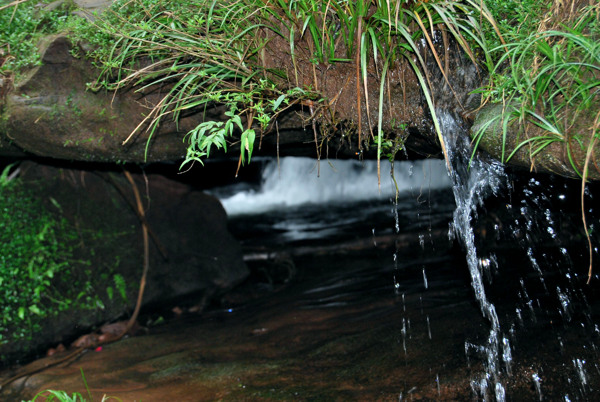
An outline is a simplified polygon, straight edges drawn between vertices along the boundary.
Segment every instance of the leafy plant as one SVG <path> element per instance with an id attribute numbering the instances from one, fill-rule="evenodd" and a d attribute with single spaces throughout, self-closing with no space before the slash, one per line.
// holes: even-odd
<path id="1" fill-rule="evenodd" d="M 67 2 L 63 5 L 46 10 L 45 6 L 52 0 L 32 1 L 14 1 L 0 6 L 0 56 L 4 56 L 5 61 L 0 64 L 0 72 L 17 71 L 40 64 L 40 57 L 37 47 L 37 41 L 45 34 L 56 32 L 64 21 L 70 17 L 71 10 Z"/>
<path id="2" fill-rule="evenodd" d="M 0 301 L 0 345 L 10 342 L 29 340 L 42 328 L 42 322 L 61 313 L 68 309 L 92 310 L 105 308 L 97 288 L 103 287 L 105 282 L 98 280 L 90 281 L 92 277 L 88 260 L 76 258 L 76 246 L 81 237 L 60 214 L 61 208 L 56 200 L 50 200 L 59 213 L 53 214 L 43 204 L 32 188 L 26 188 L 17 177 L 8 181 L 11 166 L 7 166 L 0 176 Z M 114 273 L 114 282 L 119 293 L 126 299 L 124 279 Z M 106 242 L 109 235 L 95 233 L 99 241 Z"/>
<path id="3" fill-rule="evenodd" d="M 2 300 L 0 326 L 0 344 L 28 336 L 39 327 L 38 323 L 40 319 L 56 313 L 68 307 L 68 302 L 62 301 L 60 295 L 52 291 L 51 283 L 56 276 L 68 274 L 68 261 L 72 254 L 72 247 L 66 243 L 74 234 L 67 229 L 65 221 L 57 220 L 43 211 L 42 205 L 24 189 L 15 184 L 14 180 L 1 186 L 0 215 L 0 296 Z M 12 329 L 9 336 L 8 328 Z"/>

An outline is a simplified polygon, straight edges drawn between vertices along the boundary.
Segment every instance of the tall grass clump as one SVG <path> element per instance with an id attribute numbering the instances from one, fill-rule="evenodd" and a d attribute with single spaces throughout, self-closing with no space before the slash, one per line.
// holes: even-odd
<path id="1" fill-rule="evenodd" d="M 513 41 L 504 46 L 491 75 L 489 87 L 484 92 L 488 100 L 503 104 L 503 113 L 495 118 L 503 128 L 501 160 L 507 162 L 522 149 L 528 150 L 533 166 L 538 155 L 553 143 L 561 143 L 565 147 L 567 158 L 576 173 L 582 177 L 588 148 L 592 153 L 598 134 L 599 119 L 598 108 L 600 97 L 600 26 L 597 21 L 600 10 L 600 4 L 581 9 L 570 19 L 561 19 L 561 23 L 552 25 L 547 30 L 545 25 L 537 31 L 512 37 Z M 508 148 L 509 127 L 513 131 L 515 126 L 521 128 L 516 137 L 516 147 Z M 485 130 L 481 130 L 475 137 L 476 143 L 481 140 Z M 529 124 L 537 128 L 532 136 L 527 129 Z"/>
<path id="2" fill-rule="evenodd" d="M 380 81 L 379 111 L 366 110 L 371 131 L 365 140 L 375 142 L 381 155 L 385 135 L 381 125 L 385 90 L 389 91 L 388 71 L 399 63 L 408 63 L 419 79 L 438 133 L 439 128 L 435 114 L 435 100 L 425 57 L 426 51 L 432 54 L 447 81 L 447 69 L 444 54 L 448 38 L 452 38 L 474 62 L 491 66 L 481 23 L 494 25 L 492 15 L 483 3 L 476 0 L 415 2 L 400 0 L 331 0 L 326 2 L 310 0 L 237 0 L 231 1 L 195 0 L 185 3 L 174 1 L 120 0 L 96 23 L 99 30 L 114 37 L 114 45 L 94 55 L 103 68 L 101 77 L 95 86 L 111 89 L 134 87 L 139 91 L 150 91 L 164 86 L 168 91 L 125 142 L 142 130 L 148 130 L 150 140 L 163 119 L 167 117 L 177 120 L 191 109 L 201 110 L 220 105 L 224 111 L 225 121 L 206 121 L 187 133 L 188 152 L 184 164 L 208 157 L 213 149 L 226 149 L 233 140 L 233 133 L 241 141 L 240 164 L 250 160 L 257 136 L 273 128 L 273 123 L 279 114 L 297 104 L 311 112 L 311 121 L 327 119 L 327 109 L 333 108 L 337 97 L 321 92 L 316 69 L 336 63 L 344 63 L 354 67 L 356 72 L 359 143 L 360 148 L 361 105 L 368 105 L 368 80 L 374 76 Z M 266 50 L 271 43 L 284 40 L 292 69 L 268 67 Z M 298 77 L 314 77 L 309 83 Z M 377 125 L 377 134 L 371 129 Z"/>

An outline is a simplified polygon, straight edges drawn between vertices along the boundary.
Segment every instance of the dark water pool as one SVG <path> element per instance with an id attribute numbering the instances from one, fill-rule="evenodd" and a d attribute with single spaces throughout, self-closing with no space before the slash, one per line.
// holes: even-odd
<path id="1" fill-rule="evenodd" d="M 316 400 L 475 400 L 492 396 L 494 390 L 481 394 L 481 379 L 489 372 L 487 350 L 481 347 L 489 336 L 490 328 L 473 293 L 464 253 L 457 241 L 448 238 L 448 228 L 454 208 L 451 191 L 406 194 L 395 207 L 389 200 L 355 202 L 351 204 L 305 206 L 231 219 L 231 229 L 244 244 L 253 273 L 250 280 L 199 314 L 189 313 L 148 329 L 147 333 L 106 346 L 99 352 L 88 352 L 70 364 L 58 366 L 15 382 L 0 395 L 3 400 L 20 400 L 48 388 L 86 393 L 81 374 L 82 369 L 95 401 L 108 394 L 126 401 Z M 559 244 L 542 237 L 530 250 L 513 237 L 493 231 L 499 225 L 509 228 L 524 215 L 511 216 L 504 200 L 491 200 L 494 213 L 482 213 L 475 225 L 487 295 L 499 314 L 501 332 L 495 373 L 504 386 L 507 400 L 598 400 L 600 396 L 598 293 L 595 285 L 586 286 L 585 246 L 577 234 Z M 564 215 L 564 235 L 574 215 Z"/>

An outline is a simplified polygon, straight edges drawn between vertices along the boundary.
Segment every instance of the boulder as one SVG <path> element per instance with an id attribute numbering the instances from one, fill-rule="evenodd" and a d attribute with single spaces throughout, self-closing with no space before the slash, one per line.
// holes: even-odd
<path id="1" fill-rule="evenodd" d="M 70 275 L 81 280 L 74 280 L 68 288 L 64 289 L 65 295 L 87 290 L 82 288 L 88 280 L 97 298 L 94 308 L 72 308 L 42 322 L 40 331 L 34 333 L 32 339 L 0 345 L 0 354 L 10 360 L 14 357 L 20 358 L 73 338 L 83 332 L 93 330 L 105 323 L 121 318 L 128 318 L 133 310 L 144 265 L 141 221 L 133 210 L 134 200 L 132 188 L 122 173 L 103 170 L 81 170 L 72 165 L 64 166 L 44 165 L 28 161 L 21 164 L 20 179 L 36 193 L 47 209 L 58 217 L 67 219 L 68 225 L 77 231 L 77 239 L 63 239 L 75 244 L 73 259 L 69 264 Z M 143 305 L 156 311 L 176 303 L 193 305 L 204 304 L 244 280 L 249 272 L 244 262 L 241 247 L 228 231 L 226 213 L 217 199 L 189 186 L 167 178 L 163 175 L 138 173 L 133 176 L 141 194 L 145 210 L 145 218 L 151 231 L 149 267 Z M 116 287 L 112 280 L 115 274 L 121 275 L 126 282 L 126 301 L 116 292 L 109 298 L 107 287 Z"/>

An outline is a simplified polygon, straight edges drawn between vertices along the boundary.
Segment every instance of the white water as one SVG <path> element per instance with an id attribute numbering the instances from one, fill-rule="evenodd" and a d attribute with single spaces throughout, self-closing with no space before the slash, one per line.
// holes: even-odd
<path id="1" fill-rule="evenodd" d="M 519 202 L 507 201 L 505 218 L 494 225 L 496 231 L 509 233 L 516 248 L 510 251 L 516 253 L 523 252 L 529 263 L 523 263 L 518 294 L 520 301 L 513 309 L 514 318 L 504 312 L 499 318 L 495 307 L 486 294 L 486 286 L 490 286 L 492 277 L 507 267 L 500 266 L 496 254 L 478 255 L 473 228 L 478 213 L 486 198 L 501 191 L 510 194 L 509 180 L 500 164 L 475 158 L 470 165 L 469 139 L 451 116 L 439 113 L 453 169 L 449 180 L 444 161 L 395 162 L 395 174 L 400 192 L 405 192 L 452 187 L 457 205 L 450 231 L 463 243 L 469 268 L 472 287 L 483 317 L 488 321 L 483 339 L 473 342 L 467 339 L 464 346 L 468 361 L 474 354 L 476 361 L 483 362 L 483 369 L 470 378 L 474 394 L 483 399 L 505 400 L 514 372 L 519 373 L 520 347 L 516 332 L 526 327 L 529 320 L 532 324 L 547 322 L 548 313 L 535 295 L 528 290 L 532 283 L 540 283 L 544 290 L 558 300 L 558 312 L 565 326 L 574 321 L 574 299 L 585 306 L 585 297 L 573 280 L 577 275 L 566 249 L 561 246 L 559 261 L 552 262 L 535 244 L 535 232 L 545 233 L 551 242 L 560 232 L 561 211 L 548 208 L 551 201 L 543 190 L 555 192 L 552 188 L 542 190 L 540 183 L 532 179 L 528 186 L 517 187 L 524 199 Z M 283 158 L 280 164 L 272 163 L 264 168 L 261 186 L 254 190 L 245 190 L 221 199 L 230 215 L 256 213 L 310 204 L 329 204 L 393 198 L 394 190 L 389 177 L 389 163 L 382 163 L 381 189 L 378 188 L 376 163 L 372 161 L 321 161 L 319 176 L 316 160 L 304 158 Z M 583 398 L 592 386 L 592 373 L 600 371 L 598 364 L 579 353 L 565 356 L 564 370 L 569 371 L 568 380 Z M 542 358 L 527 376 L 540 401 L 552 388 L 545 388 L 552 378 Z M 560 287 L 547 285 L 544 276 L 549 263 L 560 264 L 565 279 Z M 403 318 L 400 340 L 405 354 L 410 340 L 410 320 Z M 588 320 L 580 323 L 581 329 L 595 328 L 595 334 L 600 332 L 589 313 L 585 313 Z M 428 288 L 428 272 L 422 270 L 423 287 Z M 394 207 L 396 233 L 400 232 L 398 212 Z M 556 331 L 560 352 L 564 352 L 561 333 Z M 427 314 L 427 335 L 432 340 L 430 322 Z M 595 343 L 591 342 L 583 348 L 596 350 Z M 498 304 L 498 310 L 502 311 L 502 301 L 491 296 Z M 557 199 L 565 202 L 565 195 L 558 193 Z M 393 256 L 396 267 L 399 256 L 397 251 Z M 424 235 L 420 234 L 419 241 L 424 248 Z M 398 292 L 401 285 L 393 278 Z M 403 310 L 407 310 L 402 292 Z M 569 394 L 565 393 L 564 400 L 569 400 Z M 499 233 L 489 237 L 499 238 Z"/>
<path id="2" fill-rule="evenodd" d="M 475 238 L 471 222 L 476 216 L 478 206 L 482 205 L 485 198 L 506 186 L 506 177 L 502 165 L 497 162 L 486 162 L 476 157 L 470 160 L 470 149 L 468 138 L 452 116 L 445 113 L 439 113 L 440 120 L 449 159 L 452 168 L 450 174 L 453 184 L 453 190 L 457 207 L 454 214 L 451 235 L 457 235 L 463 244 L 471 277 L 471 284 L 483 315 L 489 322 L 490 326 L 488 338 L 484 345 L 476 345 L 466 342 L 465 351 L 474 351 L 481 354 L 484 361 L 485 372 L 480 377 L 472 380 L 471 387 L 485 400 L 492 393 L 497 401 L 505 401 L 505 389 L 501 379 L 502 368 L 500 359 L 502 355 L 506 371 L 510 371 L 511 351 L 509 341 L 504 337 L 500 343 L 501 328 L 494 304 L 489 301 L 486 295 L 483 277 L 485 264 L 478 258 L 475 243 Z"/>
<path id="3" fill-rule="evenodd" d="M 287 208 L 307 204 L 323 204 L 356 202 L 377 199 L 388 199 L 394 195 L 395 191 L 390 175 L 390 164 L 386 161 L 381 161 L 381 189 L 378 186 L 376 161 L 340 160 L 320 161 L 319 167 L 315 159 L 295 157 L 280 158 L 279 164 L 275 161 L 267 164 L 262 173 L 262 183 L 258 190 L 244 190 L 227 197 L 219 197 L 229 215 L 260 213 L 270 210 Z M 451 186 L 443 161 L 439 160 L 425 160 L 412 162 L 395 162 L 394 167 L 395 176 L 400 193 L 423 188 L 430 189 L 447 188 Z"/>

